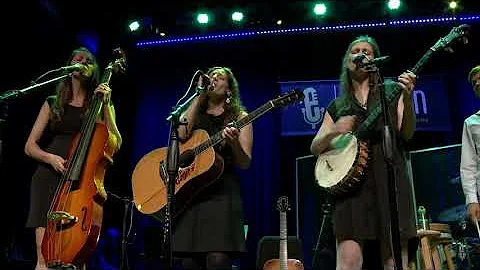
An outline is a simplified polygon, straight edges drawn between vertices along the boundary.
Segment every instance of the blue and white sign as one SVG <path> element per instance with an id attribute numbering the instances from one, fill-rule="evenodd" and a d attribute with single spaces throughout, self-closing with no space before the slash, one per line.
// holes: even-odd
<path id="1" fill-rule="evenodd" d="M 305 96 L 303 101 L 291 106 L 282 109 L 282 136 L 313 135 L 317 132 L 322 122 L 325 111 L 329 103 L 334 99 L 340 95 L 339 80 L 319 80 L 317 81 L 298 81 L 280 82 L 281 94 L 285 93 L 295 89 L 301 89 Z M 413 104 L 417 119 L 417 130 L 440 131 L 447 131 L 451 130 L 448 101 L 447 96 L 447 91 L 441 75 L 433 76 L 421 76 L 417 82 L 417 86 L 412 94 Z"/>

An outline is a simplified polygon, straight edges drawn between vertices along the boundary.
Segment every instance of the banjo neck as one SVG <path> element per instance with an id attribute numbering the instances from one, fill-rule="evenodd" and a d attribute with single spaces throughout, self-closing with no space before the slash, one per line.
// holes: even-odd
<path id="1" fill-rule="evenodd" d="M 412 69 L 407 70 L 417 75 L 425 66 L 431 59 L 434 55 L 436 53 L 442 50 L 453 51 L 449 46 L 450 46 L 452 42 L 461 39 L 463 43 L 467 43 L 467 36 L 470 26 L 465 24 L 453 28 L 448 35 L 441 38 L 431 47 L 427 51 L 415 65 Z M 364 121 L 360 125 L 355 132 L 355 135 L 361 134 L 371 129 L 375 121 L 382 112 L 381 104 L 378 104 L 370 113 Z M 387 104 L 391 104 L 395 100 L 402 94 L 402 90 L 397 83 L 391 91 L 386 93 Z"/>

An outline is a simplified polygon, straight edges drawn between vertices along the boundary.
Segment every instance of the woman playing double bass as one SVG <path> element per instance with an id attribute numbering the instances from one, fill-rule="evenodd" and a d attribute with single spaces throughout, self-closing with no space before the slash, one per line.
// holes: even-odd
<path id="1" fill-rule="evenodd" d="M 54 197 L 61 176 L 65 171 L 68 152 L 75 134 L 79 132 L 87 109 L 95 93 L 99 92 L 103 93 L 103 108 L 98 121 L 104 123 L 110 133 L 115 137 L 117 144 L 117 151 L 120 147 L 122 140 L 115 121 L 115 111 L 111 99 L 111 90 L 107 84 L 99 84 L 99 68 L 94 55 L 87 49 L 82 47 L 73 51 L 66 65 L 81 63 L 86 67 L 79 71 L 74 71 L 71 76 L 58 83 L 56 95 L 47 97 L 41 108 L 25 145 L 25 153 L 29 156 L 38 161 L 38 166 L 32 177 L 30 200 L 30 209 L 26 226 L 35 229 L 37 259 L 36 270 L 48 269 L 41 248 L 47 224 L 47 213 Z"/>

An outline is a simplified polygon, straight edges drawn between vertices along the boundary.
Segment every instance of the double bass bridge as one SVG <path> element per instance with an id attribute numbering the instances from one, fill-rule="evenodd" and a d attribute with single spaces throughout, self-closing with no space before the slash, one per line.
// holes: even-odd
<path id="1" fill-rule="evenodd" d="M 53 222 L 58 230 L 69 228 L 74 225 L 78 222 L 78 217 L 75 216 L 67 212 L 63 211 L 53 211 L 55 212 L 50 212 L 48 215 L 48 219 Z"/>

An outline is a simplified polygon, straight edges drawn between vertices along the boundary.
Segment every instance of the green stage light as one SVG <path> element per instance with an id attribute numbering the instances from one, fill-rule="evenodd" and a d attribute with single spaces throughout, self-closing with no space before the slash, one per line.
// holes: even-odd
<path id="1" fill-rule="evenodd" d="M 197 16 L 197 22 L 201 24 L 207 24 L 209 21 L 209 15 L 206 13 L 199 13 Z"/>
<path id="2" fill-rule="evenodd" d="M 130 31 L 132 31 L 133 32 L 138 30 L 140 26 L 139 22 L 138 21 L 134 21 L 130 23 L 129 26 Z"/>
<path id="3" fill-rule="evenodd" d="M 388 3 L 388 7 L 390 10 L 394 10 L 399 9 L 401 5 L 401 1 L 399 0 L 389 0 Z"/>
<path id="4" fill-rule="evenodd" d="M 231 17 L 233 21 L 239 22 L 243 20 L 244 16 L 242 12 L 235 11 L 237 12 L 233 12 Z"/>
<path id="5" fill-rule="evenodd" d="M 322 15 L 326 14 L 327 10 L 327 8 L 326 4 L 322 3 L 319 3 L 315 4 L 315 5 L 313 10 L 316 15 Z"/>
<path id="6" fill-rule="evenodd" d="M 449 4 L 449 8 L 453 10 L 454 10 L 458 7 L 458 3 L 455 1 L 450 1 Z"/>

